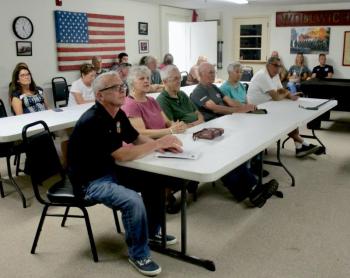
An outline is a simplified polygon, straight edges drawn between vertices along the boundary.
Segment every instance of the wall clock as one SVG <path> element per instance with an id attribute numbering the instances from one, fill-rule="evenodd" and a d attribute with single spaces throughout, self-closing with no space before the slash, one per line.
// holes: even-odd
<path id="1" fill-rule="evenodd" d="M 31 37 L 34 31 L 34 27 L 33 24 L 30 19 L 24 16 L 19 16 L 15 18 L 13 22 L 13 31 L 16 36 L 20 39 L 27 39 Z"/>

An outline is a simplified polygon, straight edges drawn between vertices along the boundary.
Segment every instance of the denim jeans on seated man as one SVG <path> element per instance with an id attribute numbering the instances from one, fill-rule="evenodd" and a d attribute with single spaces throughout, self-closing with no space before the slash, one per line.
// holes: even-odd
<path id="1" fill-rule="evenodd" d="M 177 180 L 174 178 L 124 167 L 118 166 L 118 178 L 113 175 L 108 175 L 90 182 L 85 192 L 85 199 L 101 203 L 111 208 L 120 210 L 122 214 L 122 219 L 125 230 L 126 241 L 128 248 L 129 256 L 136 260 L 149 257 L 150 253 L 148 242 L 149 238 L 154 238 L 160 231 L 162 213 L 164 209 L 161 201 L 162 187 Z M 142 192 L 140 196 L 137 192 Z"/>
<path id="2" fill-rule="evenodd" d="M 251 172 L 247 166 L 247 163 L 243 163 L 243 164 L 231 171 L 221 178 L 224 185 L 231 193 L 238 202 L 242 201 L 249 196 L 253 189 L 257 184 L 257 180 Z"/>
<path id="3" fill-rule="evenodd" d="M 122 214 L 122 219 L 125 231 L 126 242 L 128 246 L 128 252 L 130 257 L 136 260 L 149 257 L 150 253 L 148 245 L 148 233 L 147 216 L 141 196 L 135 191 L 118 184 L 114 176 L 105 176 L 92 182 L 91 182 L 86 189 L 85 199 L 88 201 L 95 201 L 103 204 L 113 209 L 121 210 Z"/>

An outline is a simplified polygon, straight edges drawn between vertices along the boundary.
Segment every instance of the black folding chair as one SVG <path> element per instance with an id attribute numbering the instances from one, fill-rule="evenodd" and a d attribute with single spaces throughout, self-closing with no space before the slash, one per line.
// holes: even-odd
<path id="1" fill-rule="evenodd" d="M 98 262 L 98 257 L 92 231 L 88 213 L 86 208 L 97 204 L 93 202 L 88 202 L 81 198 L 74 196 L 73 188 L 69 180 L 65 174 L 55 147 L 51 134 L 47 125 L 44 121 L 38 121 L 27 125 L 23 128 L 22 133 L 23 141 L 25 145 L 28 162 L 28 167 L 35 196 L 38 201 L 44 205 L 32 247 L 31 252 L 34 255 L 36 248 L 43 225 L 46 216 L 58 217 L 62 217 L 61 225 L 63 228 L 68 217 L 79 218 L 84 218 L 90 243 L 92 255 L 95 262 Z M 48 214 L 49 207 L 65 207 L 65 214 Z M 41 125 L 44 130 L 32 135 L 28 136 L 28 131 L 31 127 Z M 69 214 L 69 209 L 72 207 L 78 208 L 82 211 L 83 215 L 75 215 Z M 116 226 L 117 232 L 121 232 L 116 210 L 112 210 Z M 48 188 L 46 196 L 39 191 L 43 186 Z"/>
<path id="2" fill-rule="evenodd" d="M 239 80 L 244 81 L 250 81 L 252 79 L 253 75 L 253 68 L 249 66 L 244 66 L 242 69 L 241 79 Z"/>
<path id="3" fill-rule="evenodd" d="M 245 89 L 246 94 L 247 93 L 249 88 L 249 84 L 247 83 L 242 83 Z"/>
<path id="4" fill-rule="evenodd" d="M 23 150 L 23 146 L 21 143 L 15 142 L 7 142 L 5 143 L 0 143 L 0 158 L 6 158 L 7 169 L 8 177 L 10 181 L 10 183 L 15 189 L 18 193 L 22 199 L 23 207 L 26 208 L 26 200 L 23 193 L 15 181 L 12 175 L 11 166 L 11 165 L 10 161 L 12 156 L 15 156 L 16 166 L 16 174 L 18 175 L 20 159 L 20 155 Z M 2 118 L 7 117 L 7 113 L 3 102 L 0 98 L 0 118 Z M 0 196 L 4 199 L 5 195 L 2 183 L 4 181 L 3 180 L 0 173 Z"/>
<path id="5" fill-rule="evenodd" d="M 188 73 L 187 71 L 182 71 L 181 73 L 180 71 L 181 79 L 181 87 L 187 86 L 186 81 L 187 83 Z"/>
<path id="6" fill-rule="evenodd" d="M 53 94 L 54 106 L 57 107 L 57 102 L 62 104 L 58 104 L 58 107 L 63 107 L 68 105 L 69 87 L 65 78 L 63 77 L 55 77 L 53 78 L 52 79 L 52 90 Z"/>

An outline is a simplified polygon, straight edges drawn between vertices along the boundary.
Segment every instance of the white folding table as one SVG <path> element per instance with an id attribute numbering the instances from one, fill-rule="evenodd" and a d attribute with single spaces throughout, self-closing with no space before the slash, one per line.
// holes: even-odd
<path id="1" fill-rule="evenodd" d="M 157 158 L 154 153 L 133 161 L 120 163 L 116 162 L 120 165 L 132 168 L 180 178 L 202 182 L 211 182 L 220 178 L 252 157 L 264 151 L 267 147 L 276 142 L 298 127 L 302 126 L 336 106 L 338 101 L 331 101 L 315 110 L 300 109 L 299 105 L 306 106 L 315 106 L 325 101 L 320 99 L 309 99 L 301 98 L 296 101 L 285 100 L 279 101 L 272 101 L 259 105 L 259 108 L 265 108 L 269 114 L 249 114 L 237 113 L 220 117 L 187 130 L 184 134 L 175 135 L 182 140 L 184 151 L 200 152 L 199 158 L 195 160 L 172 158 Z M 164 237 L 162 247 L 152 246 L 155 250 L 173 257 L 204 267 L 209 270 L 215 271 L 215 265 L 213 261 L 187 255 L 186 201 L 186 190 L 183 186 L 181 193 L 181 251 L 174 250 L 166 247 Z M 219 127 L 224 128 L 225 132 L 223 136 L 210 141 L 200 140 L 193 141 L 191 134 L 205 127 Z M 166 235 L 165 211 L 162 229 Z"/>

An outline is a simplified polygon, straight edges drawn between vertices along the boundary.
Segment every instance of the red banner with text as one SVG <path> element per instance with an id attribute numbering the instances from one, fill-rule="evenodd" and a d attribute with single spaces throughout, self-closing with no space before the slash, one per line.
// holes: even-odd
<path id="1" fill-rule="evenodd" d="M 350 25 L 350 10 L 326 10 L 322 11 L 298 11 L 280 12 L 276 12 L 276 27 L 304 26 L 321 26 L 344 25 Z"/>

